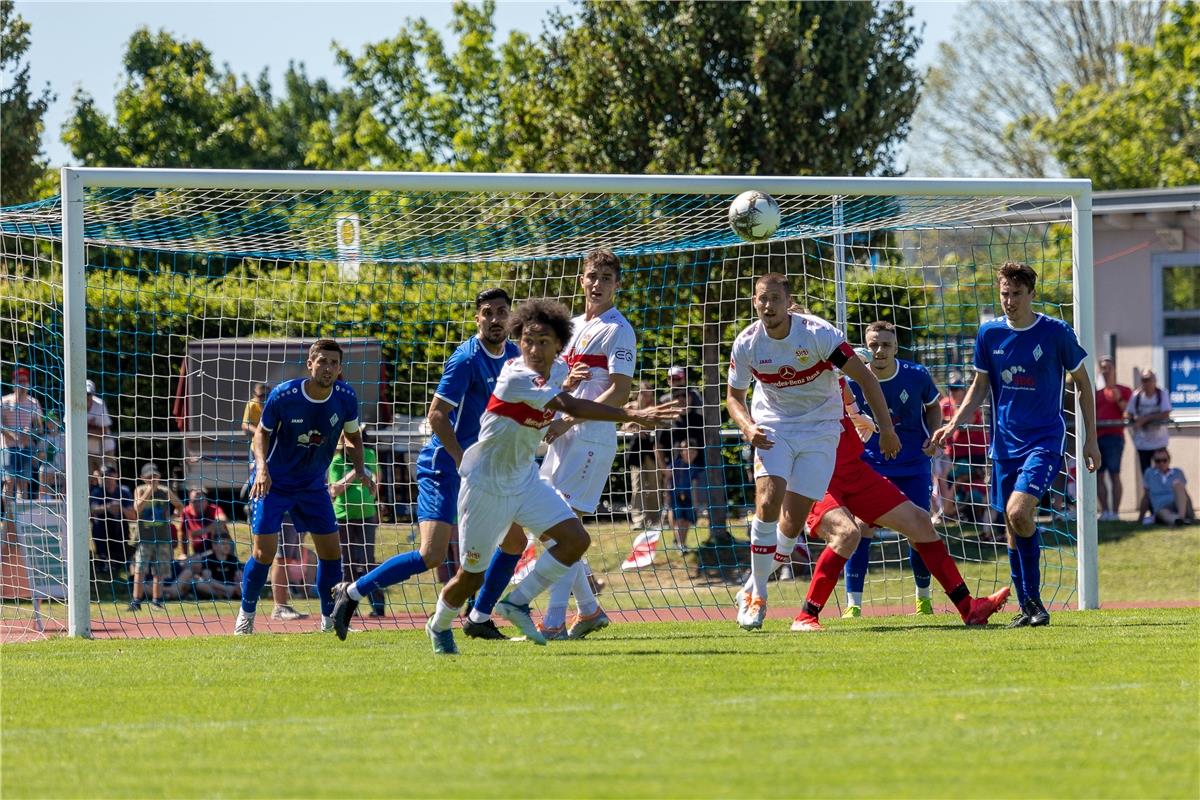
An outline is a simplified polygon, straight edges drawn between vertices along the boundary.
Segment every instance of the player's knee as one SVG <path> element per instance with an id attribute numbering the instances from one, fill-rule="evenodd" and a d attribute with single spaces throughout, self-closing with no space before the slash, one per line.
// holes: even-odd
<path id="1" fill-rule="evenodd" d="M 422 546 L 419 551 L 425 566 L 428 569 L 433 569 L 441 565 L 445 560 L 445 548 L 436 548 L 431 544 Z"/>

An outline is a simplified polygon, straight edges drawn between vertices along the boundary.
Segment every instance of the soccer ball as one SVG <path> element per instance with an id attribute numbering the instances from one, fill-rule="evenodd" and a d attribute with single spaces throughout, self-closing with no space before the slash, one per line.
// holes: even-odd
<path id="1" fill-rule="evenodd" d="M 735 198 L 731 204 L 728 211 L 730 225 L 735 234 L 745 241 L 761 241 L 767 239 L 774 234 L 780 224 L 780 209 L 776 200 L 762 192 L 751 190 L 742 193 Z"/>

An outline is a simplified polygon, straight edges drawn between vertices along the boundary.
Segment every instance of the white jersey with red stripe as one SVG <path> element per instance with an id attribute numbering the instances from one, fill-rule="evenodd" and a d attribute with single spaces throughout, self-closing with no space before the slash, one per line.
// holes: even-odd
<path id="1" fill-rule="evenodd" d="M 562 356 L 569 367 L 581 362 L 590 368 L 590 377 L 572 390 L 571 395 L 582 399 L 594 400 L 609 388 L 612 382 L 611 375 L 621 374 L 632 378 L 634 373 L 636 346 L 636 335 L 631 325 L 617 308 L 613 307 L 589 320 L 583 314 L 572 319 L 573 334 Z M 584 421 L 577 425 L 577 438 L 587 441 L 599 442 L 616 441 L 616 423 L 601 421 Z"/>
<path id="2" fill-rule="evenodd" d="M 828 322 L 812 315 L 791 313 L 789 333 L 781 339 L 771 338 L 760 321 L 756 321 L 743 330 L 734 340 L 728 381 L 731 388 L 748 389 L 752 379 L 756 382 L 750 409 L 753 420 L 758 424 L 801 425 L 836 422 L 843 416 L 843 404 L 836 369 L 855 356 L 841 332 Z"/>
<path id="3" fill-rule="evenodd" d="M 554 417 L 554 412 L 544 407 L 562 392 L 562 384 L 568 373 L 568 366 L 560 359 L 555 359 L 547 380 L 525 364 L 522 357 L 508 360 L 501 370 L 483 416 L 478 440 L 464 452 L 459 473 L 474 484 L 496 493 L 514 492 L 539 479 L 535 456 L 546 428 Z"/>

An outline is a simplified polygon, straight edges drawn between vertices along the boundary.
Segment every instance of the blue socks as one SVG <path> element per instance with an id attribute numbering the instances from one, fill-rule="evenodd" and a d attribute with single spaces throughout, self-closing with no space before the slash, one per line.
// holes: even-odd
<path id="1" fill-rule="evenodd" d="M 864 588 L 865 580 L 869 567 L 870 548 L 872 540 L 864 537 L 860 541 L 856 549 L 844 566 L 845 591 L 861 594 Z"/>
<path id="2" fill-rule="evenodd" d="M 316 584 L 322 615 L 327 617 L 332 615 L 334 603 L 332 595 L 332 588 L 341 580 L 342 572 L 342 563 L 340 558 L 327 560 L 319 558 L 316 573 Z"/>
<path id="3" fill-rule="evenodd" d="M 382 564 L 359 578 L 355 583 L 356 590 L 365 597 L 374 592 L 404 581 L 413 576 L 424 572 L 428 569 L 420 552 L 416 550 L 396 555 L 390 558 Z"/>
<path id="4" fill-rule="evenodd" d="M 910 546 L 910 562 L 916 587 L 922 589 L 926 589 L 930 587 L 931 583 L 931 574 L 918 552 L 916 548 Z"/>
<path id="5" fill-rule="evenodd" d="M 1036 529 L 1032 537 L 1016 537 L 1017 548 L 1016 553 L 1020 563 L 1021 585 L 1019 593 L 1025 599 L 1039 603 L 1041 602 L 1040 591 L 1040 561 L 1041 539 L 1040 531 Z M 1010 564 L 1012 560 L 1012 551 L 1010 551 Z"/>
<path id="6" fill-rule="evenodd" d="M 257 562 L 252 555 L 247 561 L 243 570 L 241 610 L 248 614 L 256 613 L 258 599 L 268 579 L 271 563 L 264 564 Z"/>
<path id="7" fill-rule="evenodd" d="M 512 578 L 520 558 L 520 554 L 509 554 L 497 549 L 485 573 L 484 582 L 475 599 L 474 609 L 485 615 L 490 615 Z"/>

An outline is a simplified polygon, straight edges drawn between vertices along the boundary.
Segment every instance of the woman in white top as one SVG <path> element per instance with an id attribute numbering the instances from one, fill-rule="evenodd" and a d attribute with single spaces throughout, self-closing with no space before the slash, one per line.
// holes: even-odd
<path id="1" fill-rule="evenodd" d="M 1171 405 L 1168 392 L 1157 386 L 1155 373 L 1149 369 L 1141 374 L 1140 386 L 1133 394 L 1127 406 L 1126 414 L 1132 421 L 1131 436 L 1139 458 L 1139 475 L 1151 466 L 1154 452 L 1159 449 L 1167 447 L 1169 438 L 1167 423 L 1170 415 Z"/>

